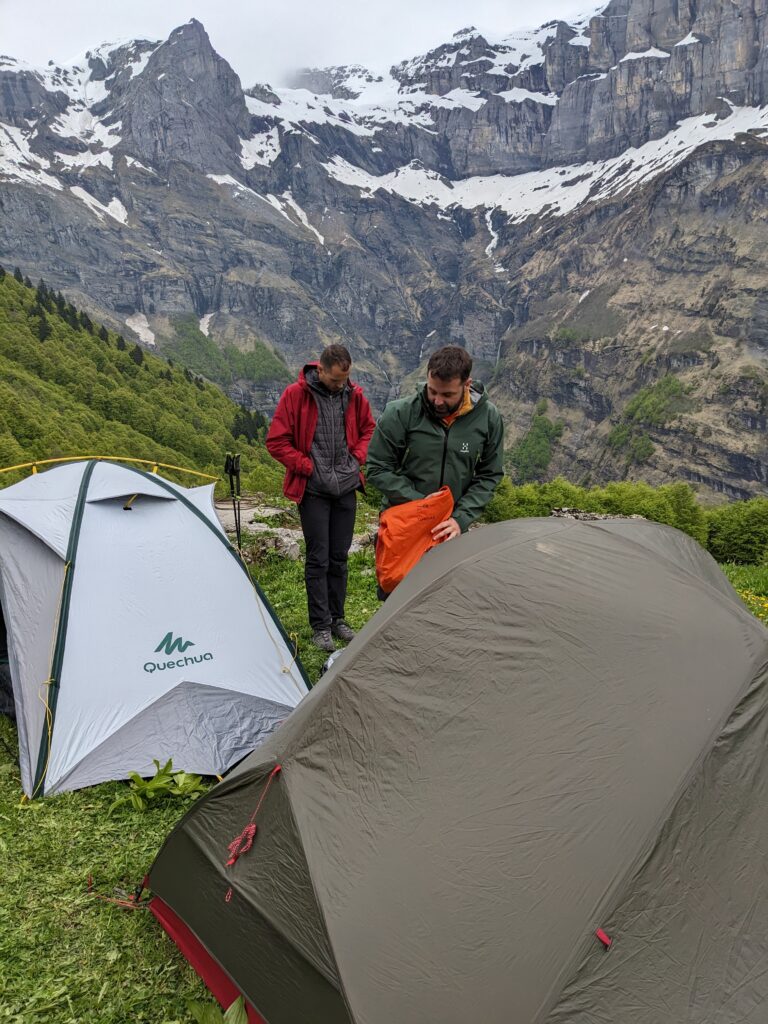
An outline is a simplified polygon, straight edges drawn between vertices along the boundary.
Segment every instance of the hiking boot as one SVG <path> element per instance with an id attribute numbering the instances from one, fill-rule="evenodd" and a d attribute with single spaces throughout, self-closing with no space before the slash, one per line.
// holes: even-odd
<path id="1" fill-rule="evenodd" d="M 329 629 L 319 629 L 314 632 L 311 641 L 313 645 L 323 651 L 330 652 L 334 652 L 336 648 Z"/>
<path id="2" fill-rule="evenodd" d="M 338 619 L 332 625 L 331 630 L 332 634 L 343 642 L 347 643 L 353 640 L 356 634 L 355 633 L 344 620 Z"/>

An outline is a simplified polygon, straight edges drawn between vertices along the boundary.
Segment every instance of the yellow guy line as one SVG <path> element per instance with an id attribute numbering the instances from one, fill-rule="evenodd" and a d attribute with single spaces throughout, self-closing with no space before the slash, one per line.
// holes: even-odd
<path id="1" fill-rule="evenodd" d="M 137 463 L 152 466 L 152 473 L 157 473 L 158 467 L 178 471 L 209 480 L 217 481 L 221 478 L 184 467 L 161 463 L 154 460 L 147 460 L 120 456 L 80 455 L 76 456 L 38 460 L 12 466 L 0 468 L 0 474 L 22 469 L 31 468 L 34 475 L 38 472 L 38 467 L 52 464 L 88 460 L 111 461 L 125 463 Z"/>

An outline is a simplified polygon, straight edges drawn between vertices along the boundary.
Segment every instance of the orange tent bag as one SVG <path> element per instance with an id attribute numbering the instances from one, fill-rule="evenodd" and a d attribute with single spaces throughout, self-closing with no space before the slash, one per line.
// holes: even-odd
<path id="1" fill-rule="evenodd" d="M 445 485 L 438 491 L 424 498 L 390 507 L 381 514 L 376 547 L 376 573 L 379 585 L 385 593 L 390 594 L 428 550 L 437 545 L 431 535 L 431 530 L 452 515 L 454 504 L 452 493 Z"/>

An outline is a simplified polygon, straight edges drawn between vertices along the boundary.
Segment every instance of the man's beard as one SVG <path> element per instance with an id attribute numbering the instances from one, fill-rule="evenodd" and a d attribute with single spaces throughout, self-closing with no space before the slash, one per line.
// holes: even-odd
<path id="1" fill-rule="evenodd" d="M 464 400 L 463 394 L 454 405 L 445 405 L 441 408 L 438 408 L 435 403 L 428 399 L 427 400 L 427 405 L 433 415 L 439 418 L 444 418 L 451 415 L 459 410 Z"/>

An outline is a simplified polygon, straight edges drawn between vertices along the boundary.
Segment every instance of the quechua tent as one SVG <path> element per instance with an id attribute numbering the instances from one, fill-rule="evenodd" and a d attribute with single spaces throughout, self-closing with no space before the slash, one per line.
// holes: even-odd
<path id="1" fill-rule="evenodd" d="M 208 774 L 221 773 L 254 749 L 308 692 L 303 672 L 266 600 L 255 587 L 215 516 L 212 485 L 186 489 L 155 474 L 104 461 L 90 460 L 57 467 L 0 490 L 0 600 L 19 736 L 22 783 L 26 795 L 38 796 L 126 777 L 131 770 L 147 776 L 154 773 L 153 759 L 172 759 L 175 768 Z"/>
<path id="2" fill-rule="evenodd" d="M 711 557 L 690 538 L 671 528 L 643 521 L 584 522 L 556 518 L 512 521 L 472 532 L 427 553 L 282 728 L 194 806 L 167 840 L 149 874 L 153 910 L 224 1004 L 243 992 L 257 1021 L 288 1024 L 763 1024 L 768 1004 L 768 814 L 768 631 L 748 613 Z"/>

